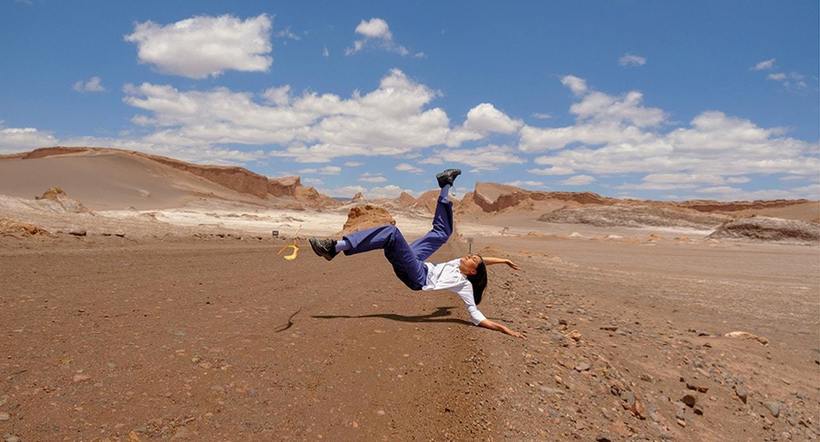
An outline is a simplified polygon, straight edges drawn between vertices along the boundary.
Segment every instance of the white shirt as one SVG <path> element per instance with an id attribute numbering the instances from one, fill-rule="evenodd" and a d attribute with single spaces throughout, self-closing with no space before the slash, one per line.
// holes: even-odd
<path id="1" fill-rule="evenodd" d="M 435 264 L 424 262 L 428 269 L 426 282 L 421 290 L 449 290 L 455 292 L 464 302 L 473 324 L 477 325 L 486 318 L 478 309 L 474 301 L 472 284 L 459 269 L 460 257 L 451 261 Z"/>

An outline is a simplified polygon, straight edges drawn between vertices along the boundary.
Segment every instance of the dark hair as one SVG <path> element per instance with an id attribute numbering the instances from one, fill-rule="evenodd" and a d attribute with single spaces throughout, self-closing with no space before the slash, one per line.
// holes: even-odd
<path id="1" fill-rule="evenodd" d="M 474 300 L 476 305 L 480 304 L 484 290 L 487 284 L 487 277 L 486 266 L 482 258 L 476 269 L 476 273 L 473 275 L 468 275 L 467 278 L 473 288 L 473 292 Z"/>

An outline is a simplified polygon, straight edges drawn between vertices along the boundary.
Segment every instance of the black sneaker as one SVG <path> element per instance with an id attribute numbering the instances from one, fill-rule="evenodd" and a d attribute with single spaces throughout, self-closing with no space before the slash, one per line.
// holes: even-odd
<path id="1" fill-rule="evenodd" d="M 461 174 L 461 169 L 447 169 L 442 172 L 436 175 L 437 180 L 440 188 L 444 187 L 446 185 L 453 185 L 455 178 Z"/>
<path id="2" fill-rule="evenodd" d="M 336 247 L 336 241 L 332 239 L 324 239 L 310 238 L 309 242 L 314 252 L 318 255 L 324 258 L 329 261 L 333 259 L 337 254 Z"/>

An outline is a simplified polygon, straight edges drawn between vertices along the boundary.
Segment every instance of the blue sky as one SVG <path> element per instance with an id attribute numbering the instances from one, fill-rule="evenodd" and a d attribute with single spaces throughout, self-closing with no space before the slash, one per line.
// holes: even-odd
<path id="1" fill-rule="evenodd" d="M 238 164 L 265 175 L 300 174 L 305 182 L 333 195 L 394 196 L 402 190 L 418 192 L 434 186 L 430 176 L 447 165 L 466 170 L 458 190 L 465 191 L 477 181 L 504 182 L 541 190 L 595 191 L 606 195 L 661 199 L 820 198 L 820 93 L 818 89 L 819 13 L 817 1 L 769 2 L 651 2 L 647 1 L 553 2 L 276 2 L 144 1 L 140 2 L 0 0 L 0 154 L 56 144 L 124 147 L 205 163 Z"/>

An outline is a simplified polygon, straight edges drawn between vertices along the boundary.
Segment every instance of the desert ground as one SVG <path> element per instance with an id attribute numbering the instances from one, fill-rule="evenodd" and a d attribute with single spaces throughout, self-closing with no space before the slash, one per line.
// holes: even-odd
<path id="1" fill-rule="evenodd" d="M 500 185 L 479 185 L 456 204 L 456 233 L 431 261 L 449 260 L 470 251 L 513 259 L 522 269 L 490 267 L 490 283 L 480 308 L 489 317 L 527 334 L 524 340 L 472 326 L 460 299 L 450 292 L 414 292 L 401 285 L 380 252 L 326 260 L 313 255 L 304 238 L 310 235 L 333 236 L 380 222 L 394 222 L 412 239 L 430 226 L 429 196 L 403 196 L 395 201 L 332 200 L 290 178 L 274 180 L 227 168 L 202 168 L 115 150 L 55 150 L 0 159 L 0 433 L 6 441 L 51 440 L 706 440 L 815 440 L 820 434 L 820 252 L 815 236 L 820 203 L 809 201 L 664 203 L 608 200 L 593 194 L 537 194 Z M 281 247 L 296 243 L 301 249 L 295 261 L 282 260 Z"/>

